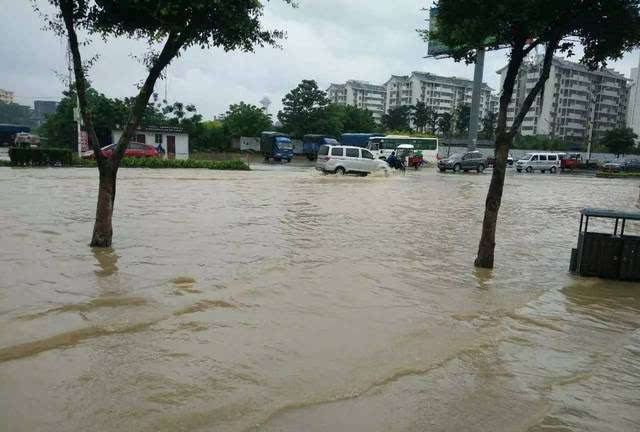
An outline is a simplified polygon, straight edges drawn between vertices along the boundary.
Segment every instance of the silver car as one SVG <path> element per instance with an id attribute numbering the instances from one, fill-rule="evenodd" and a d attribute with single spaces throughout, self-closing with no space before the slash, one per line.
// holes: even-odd
<path id="1" fill-rule="evenodd" d="M 356 174 L 365 176 L 373 172 L 383 171 L 386 172 L 389 168 L 387 163 L 381 160 L 375 159 L 373 154 L 369 150 L 357 147 L 350 146 L 332 145 L 321 145 L 318 151 L 318 157 L 316 163 L 316 169 L 324 173 L 333 173 L 342 175 L 347 174 Z"/>
<path id="2" fill-rule="evenodd" d="M 472 151 L 470 152 L 454 154 L 445 159 L 438 160 L 438 168 L 440 172 L 444 172 L 447 170 L 452 170 L 455 172 L 475 170 L 481 174 L 488 165 L 487 159 L 480 151 Z"/>

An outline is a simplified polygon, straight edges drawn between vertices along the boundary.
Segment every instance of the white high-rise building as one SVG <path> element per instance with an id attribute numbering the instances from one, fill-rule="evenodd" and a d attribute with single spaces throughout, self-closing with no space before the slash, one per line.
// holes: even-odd
<path id="1" fill-rule="evenodd" d="M 624 126 L 628 101 L 627 79 L 621 74 L 609 69 L 589 70 L 586 66 L 559 58 L 554 58 L 549 77 L 542 91 L 537 97 L 525 117 L 520 129 L 521 135 L 542 135 L 560 138 L 577 149 L 586 148 L 588 141 L 597 142 L 607 130 Z M 526 62 L 520 69 L 511 103 L 507 113 L 507 121 L 510 125 L 529 91 L 535 86 L 541 71 L 543 56 L 536 56 Z M 501 76 L 501 88 L 506 76 L 506 66 L 498 71 Z"/>
<path id="2" fill-rule="evenodd" d="M 428 73 L 414 71 L 410 75 L 400 76 L 394 75 L 385 83 L 386 91 L 386 104 L 387 110 L 393 108 L 406 105 L 414 105 L 420 100 L 440 114 L 449 113 L 453 114 L 457 107 L 461 105 L 471 105 L 473 81 L 455 77 L 445 77 Z M 492 89 L 483 82 L 481 93 L 480 108 L 480 118 L 484 118 L 488 112 L 497 112 L 497 97 L 492 94 Z"/>
<path id="3" fill-rule="evenodd" d="M 355 106 L 360 108 L 369 110 L 372 114 L 374 119 L 379 122 L 382 116 L 385 112 L 385 86 L 375 85 L 365 81 L 349 80 L 344 84 L 336 84 L 332 83 L 327 90 L 327 95 L 332 103 Z"/>
<path id="4" fill-rule="evenodd" d="M 631 70 L 631 84 L 629 90 L 629 100 L 626 121 L 626 125 L 630 128 L 640 137 L 640 63 L 639 66 Z"/>

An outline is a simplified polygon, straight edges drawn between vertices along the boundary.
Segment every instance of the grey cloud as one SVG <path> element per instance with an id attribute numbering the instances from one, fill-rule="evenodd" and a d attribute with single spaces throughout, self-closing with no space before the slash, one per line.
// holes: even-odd
<path id="1" fill-rule="evenodd" d="M 266 3 L 264 20 L 267 27 L 284 29 L 289 33 L 282 50 L 261 47 L 254 53 L 226 53 L 221 50 L 190 49 L 170 65 L 166 85 L 169 99 L 196 104 L 200 112 L 209 117 L 225 111 L 230 104 L 243 101 L 256 104 L 265 94 L 273 101 L 272 114 L 280 108 L 282 97 L 302 79 L 316 79 L 322 87 L 349 79 L 361 79 L 379 83 L 386 81 L 391 74 L 407 74 L 414 70 L 472 78 L 473 67 L 447 60 L 425 59 L 426 46 L 414 30 L 425 27 L 426 13 L 420 9 L 430 4 L 422 0 L 371 1 L 361 0 L 299 0 L 299 8 L 293 8 L 277 0 Z M 52 71 L 64 72 L 66 67 L 64 43 L 52 33 L 41 31 L 42 21 L 32 10 L 28 1 L 0 0 L 0 6 L 5 13 L 0 17 L 0 26 L 6 36 L 0 44 L 0 87 L 16 91 L 20 103 L 31 104 L 33 97 L 58 97 L 64 86 Z M 144 68 L 129 55 L 144 52 L 144 43 L 126 40 L 97 41 L 82 50 L 86 58 L 100 52 L 101 58 L 91 71 L 91 82 L 99 90 L 116 98 L 135 94 L 135 85 L 144 75 Z M 498 83 L 497 70 L 506 63 L 505 52 L 487 54 L 484 80 L 496 90 Z M 611 65 L 625 74 L 638 63 L 637 53 Z M 156 91 L 164 96 L 165 81 L 157 83 Z"/>

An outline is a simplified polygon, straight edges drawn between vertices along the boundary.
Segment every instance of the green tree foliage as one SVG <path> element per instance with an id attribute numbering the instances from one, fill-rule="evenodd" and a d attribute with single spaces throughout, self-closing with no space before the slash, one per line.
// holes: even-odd
<path id="1" fill-rule="evenodd" d="M 608 59 L 617 59 L 640 43 L 640 13 L 638 0 L 501 0 L 489 2 L 478 0 L 439 0 L 436 5 L 438 9 L 438 27 L 423 33 L 426 39 L 436 39 L 448 47 L 451 56 L 457 61 L 474 62 L 478 48 L 492 50 L 505 48 L 509 49 L 508 62 L 502 87 L 496 131 L 496 160 L 486 201 L 482 233 L 475 264 L 480 267 L 493 268 L 496 226 L 503 190 L 507 158 L 512 142 L 533 102 L 540 93 L 549 75 L 554 54 L 559 51 L 572 55 L 578 42 L 583 48 L 581 62 L 592 68 L 603 66 Z M 537 47 L 544 47 L 539 79 L 526 94 L 512 124 L 507 128 L 507 107 L 513 95 L 515 82 L 520 68 L 524 60 Z"/>
<path id="2" fill-rule="evenodd" d="M 438 130 L 442 136 L 447 137 L 451 136 L 453 128 L 453 115 L 450 113 L 444 113 L 439 116 L 437 122 L 437 126 Z"/>
<path id="3" fill-rule="evenodd" d="M 454 115 L 455 121 L 455 126 L 456 132 L 460 137 L 467 136 L 470 122 L 470 106 L 467 104 L 457 105 Z"/>
<path id="4" fill-rule="evenodd" d="M 430 133 L 435 134 L 437 130 L 438 126 L 438 121 L 440 116 L 436 110 L 429 106 L 428 105 L 426 109 L 427 113 L 426 117 L 427 121 L 426 124 Z"/>
<path id="5" fill-rule="evenodd" d="M 607 131 L 600 141 L 599 144 L 609 150 L 608 151 L 617 155 L 631 153 L 634 149 L 635 145 L 635 141 L 638 137 L 631 128 L 618 128 Z"/>
<path id="6" fill-rule="evenodd" d="M 201 122 L 198 126 L 198 134 L 194 137 L 190 137 L 190 141 L 194 150 L 205 151 L 209 151 L 213 150 L 217 151 L 228 150 L 231 144 L 231 138 L 223 122 L 217 120 Z"/>
<path id="7" fill-rule="evenodd" d="M 29 107 L 14 103 L 7 103 L 0 101 L 0 123 L 11 124 L 23 126 L 33 127 L 35 126 L 33 110 Z"/>
<path id="8" fill-rule="evenodd" d="M 494 138 L 497 119 L 497 114 L 493 112 L 488 112 L 481 121 L 482 129 L 479 136 L 484 139 L 490 139 Z"/>
<path id="9" fill-rule="evenodd" d="M 410 123 L 413 113 L 413 106 L 400 106 L 393 108 L 389 109 L 387 113 L 383 115 L 382 120 L 382 124 L 385 130 L 394 130 L 409 131 L 411 130 Z"/>
<path id="10" fill-rule="evenodd" d="M 283 106 L 282 110 L 278 112 L 277 116 L 282 125 L 284 130 L 288 131 L 293 137 L 301 137 L 306 133 L 323 133 L 317 129 L 321 126 L 326 129 L 328 121 L 326 114 L 326 109 L 329 103 L 326 93 L 319 88 L 315 80 L 303 80 L 299 85 L 288 93 L 282 100 Z"/>
<path id="11" fill-rule="evenodd" d="M 371 111 L 348 105 L 339 105 L 337 111 L 339 115 L 342 125 L 340 133 L 363 133 L 375 131 L 379 128 L 373 117 Z"/>
<path id="12" fill-rule="evenodd" d="M 85 0 L 47 0 L 56 11 L 56 16 L 45 18 L 51 29 L 67 37 L 72 59 L 80 110 L 94 150 L 100 174 L 100 181 L 96 217 L 91 245 L 97 247 L 110 247 L 112 239 L 112 216 L 115 198 L 117 173 L 120 161 L 130 140 L 141 121 L 157 80 L 167 65 L 184 50 L 192 46 L 204 48 L 221 48 L 226 51 L 239 50 L 247 52 L 253 50 L 255 46 L 277 45 L 284 35 L 282 31 L 264 29 L 261 22 L 263 3 L 255 0 L 164 0 L 160 1 L 142 0 L 137 1 L 103 0 L 89 2 Z M 111 157 L 105 158 L 100 151 L 100 142 L 93 124 L 92 113 L 88 105 L 87 92 L 86 66 L 83 62 L 77 33 L 98 35 L 104 38 L 123 37 L 146 40 L 150 46 L 145 59 L 148 72 L 129 111 L 122 135 Z M 288 4 L 292 0 L 282 0 Z"/>
<path id="13" fill-rule="evenodd" d="M 419 132 L 424 132 L 426 127 L 429 120 L 429 113 L 430 115 L 429 109 L 423 101 L 418 101 L 415 106 L 414 113 L 414 124 L 416 128 Z"/>
<path id="14" fill-rule="evenodd" d="M 263 109 L 253 105 L 240 102 L 241 103 L 231 105 L 226 113 L 224 123 L 227 128 L 229 134 L 234 137 L 248 136 L 246 137 L 259 136 L 262 131 L 270 130 L 272 126 L 272 120 L 270 115 L 266 113 Z"/>

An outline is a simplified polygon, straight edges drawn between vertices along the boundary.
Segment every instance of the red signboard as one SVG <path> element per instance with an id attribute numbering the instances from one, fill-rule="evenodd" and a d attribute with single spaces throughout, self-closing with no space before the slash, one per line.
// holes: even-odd
<path id="1" fill-rule="evenodd" d="M 88 135 L 86 131 L 81 131 L 79 137 L 79 142 L 80 152 L 82 153 L 90 150 L 89 145 Z"/>

